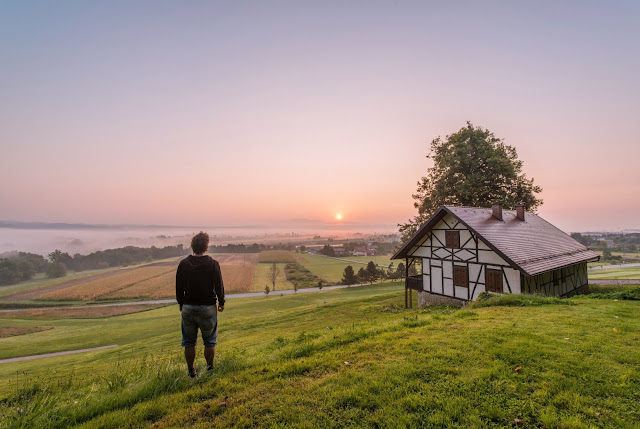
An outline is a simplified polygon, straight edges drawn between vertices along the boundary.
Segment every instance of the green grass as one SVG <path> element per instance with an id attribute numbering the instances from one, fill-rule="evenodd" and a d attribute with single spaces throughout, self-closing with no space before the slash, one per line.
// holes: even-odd
<path id="1" fill-rule="evenodd" d="M 640 267 L 636 266 L 637 267 L 625 267 L 610 269 L 606 269 L 590 270 L 588 274 L 589 280 L 604 279 L 636 279 L 640 280 Z"/>
<path id="2" fill-rule="evenodd" d="M 266 284 L 271 289 L 273 289 L 273 283 L 271 277 L 270 271 L 273 264 L 271 263 L 258 263 L 255 269 L 254 276 L 251 287 L 251 292 L 264 292 Z M 279 263 L 275 265 L 279 271 L 276 278 L 276 291 L 283 290 L 293 289 L 294 287 L 292 283 L 288 281 L 285 272 L 285 263 Z"/>
<path id="3" fill-rule="evenodd" d="M 287 280 L 295 285 L 299 288 L 317 287 L 319 282 L 323 280 L 311 272 L 303 266 L 297 263 L 289 263 L 285 265 L 284 269 Z M 325 281 L 324 282 L 325 285 L 331 285 Z"/>
<path id="4" fill-rule="evenodd" d="M 555 305 L 573 305 L 575 301 L 556 297 L 550 297 L 538 295 L 518 294 L 497 294 L 484 292 L 479 295 L 477 300 L 470 305 L 475 308 L 498 306 L 510 306 L 517 307 L 532 306 Z"/>
<path id="5" fill-rule="evenodd" d="M 195 380 L 188 379 L 181 356 L 178 309 L 172 306 L 144 313 L 113 318 L 112 326 L 93 325 L 106 344 L 119 335 L 127 345 L 105 351 L 40 360 L 0 366 L 3 397 L 0 401 L 0 414 L 6 427 L 64 427 L 78 425 L 93 427 L 311 427 L 513 427 L 517 418 L 529 427 L 636 427 L 640 417 L 640 317 L 640 302 L 574 297 L 567 306 L 544 300 L 530 306 L 496 306 L 458 309 L 446 307 L 405 310 L 402 284 L 397 283 L 313 293 L 231 300 L 221 317 L 219 344 L 214 372 L 203 371 L 200 348 L 197 367 L 203 375 Z M 125 337 L 124 325 L 146 332 L 137 339 Z M 0 340 L 0 350 L 21 338 L 13 337 Z M 67 327 L 89 328 L 80 321 L 65 321 Z M 43 332 L 20 336 L 34 339 Z"/>
<path id="6" fill-rule="evenodd" d="M 390 261 L 389 256 L 346 256 L 341 259 L 331 258 L 318 255 L 307 254 L 303 254 L 305 261 L 303 265 L 314 274 L 323 279 L 330 282 L 337 283 L 342 279 L 345 267 L 351 265 L 357 273 L 360 267 L 365 268 L 368 261 L 373 261 L 381 266 L 388 266 L 390 262 L 393 262 L 396 267 L 398 263 L 403 261 Z M 348 261 L 355 261 L 360 263 L 350 262 Z M 347 261 L 343 259 L 349 259 Z"/>
<path id="7" fill-rule="evenodd" d="M 597 285 L 591 284 L 587 286 L 586 290 L 580 290 L 581 295 L 597 294 L 602 293 L 620 292 L 629 290 L 638 287 L 635 285 Z"/>

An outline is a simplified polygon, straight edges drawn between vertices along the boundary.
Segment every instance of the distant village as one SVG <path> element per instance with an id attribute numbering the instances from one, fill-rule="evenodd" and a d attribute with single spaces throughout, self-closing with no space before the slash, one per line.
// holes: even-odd
<path id="1" fill-rule="evenodd" d="M 305 252 L 311 254 L 323 254 L 327 256 L 333 256 L 337 257 L 344 256 L 376 256 L 380 249 L 380 245 L 377 243 L 371 243 L 367 244 L 359 243 L 361 245 L 349 246 L 349 244 L 328 245 L 320 246 L 322 245 L 300 246 L 299 250 L 304 253 Z M 381 253 L 390 253 L 391 249 L 387 250 L 387 246 L 383 246 L 386 251 Z"/>

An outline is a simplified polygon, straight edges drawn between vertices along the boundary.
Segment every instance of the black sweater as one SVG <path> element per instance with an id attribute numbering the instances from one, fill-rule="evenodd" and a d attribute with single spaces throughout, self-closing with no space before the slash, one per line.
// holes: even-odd
<path id="1" fill-rule="evenodd" d="M 181 261 L 176 272 L 176 298 L 181 307 L 183 304 L 192 305 L 216 305 L 216 296 L 219 304 L 223 307 L 225 302 L 224 291 L 224 287 L 219 263 L 208 255 L 204 256 L 197 256 L 191 255 Z"/>

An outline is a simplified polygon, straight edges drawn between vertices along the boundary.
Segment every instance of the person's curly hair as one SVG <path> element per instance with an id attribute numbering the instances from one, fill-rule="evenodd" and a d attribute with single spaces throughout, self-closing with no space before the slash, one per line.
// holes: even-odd
<path id="1" fill-rule="evenodd" d="M 209 235 L 201 231 L 201 232 L 192 237 L 191 243 L 191 247 L 194 253 L 198 255 L 202 254 L 208 250 L 209 242 Z"/>

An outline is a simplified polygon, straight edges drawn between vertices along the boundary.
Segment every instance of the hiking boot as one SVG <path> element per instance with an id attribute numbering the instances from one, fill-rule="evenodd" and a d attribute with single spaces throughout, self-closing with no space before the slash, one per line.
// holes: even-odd
<path id="1" fill-rule="evenodd" d="M 207 370 L 208 371 L 212 371 L 213 369 L 213 365 L 208 365 Z"/>
<path id="2" fill-rule="evenodd" d="M 188 370 L 188 373 L 189 377 L 194 378 L 198 377 L 197 376 L 197 372 L 195 368 L 192 368 Z"/>

